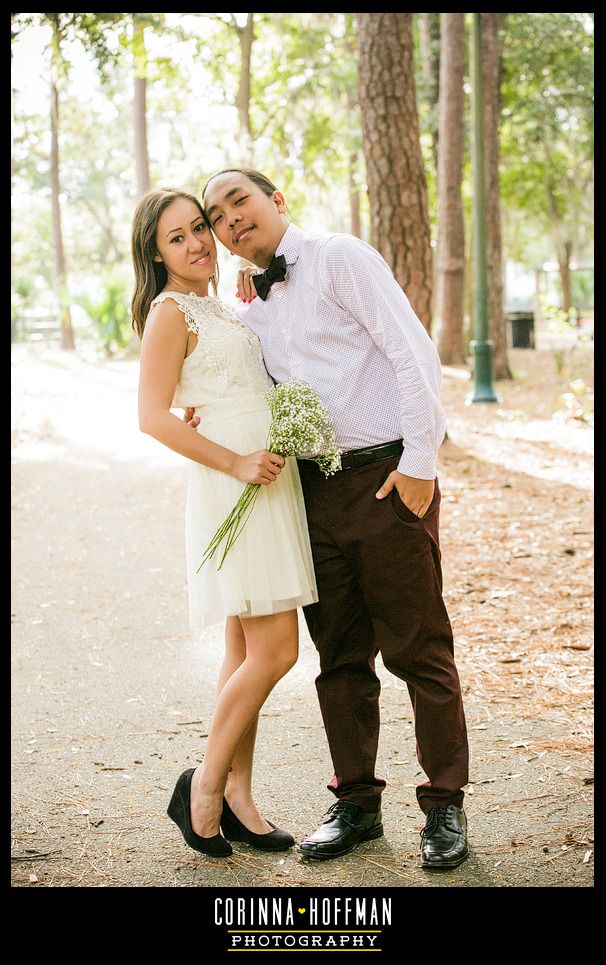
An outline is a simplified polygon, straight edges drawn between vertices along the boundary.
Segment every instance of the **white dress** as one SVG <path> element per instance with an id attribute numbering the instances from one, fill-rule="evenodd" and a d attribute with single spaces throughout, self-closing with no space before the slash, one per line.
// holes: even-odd
<path id="1" fill-rule="evenodd" d="M 241 495 L 246 484 L 230 475 L 191 461 L 186 506 L 186 549 L 190 628 L 199 630 L 230 615 L 253 616 L 272 614 L 316 602 L 318 598 L 305 510 L 296 459 L 290 457 L 276 481 L 259 489 L 251 515 L 218 571 L 223 544 L 196 574 L 206 547 Z M 258 337 L 240 321 L 234 310 L 214 297 L 164 291 L 153 300 L 152 306 L 170 297 L 182 311 L 188 329 L 199 337 L 193 352 L 184 359 L 172 406 L 183 408 L 193 406 L 201 420 L 197 431 L 207 438 L 242 455 L 266 448 L 270 413 L 265 395 L 274 383 L 266 371 Z"/>

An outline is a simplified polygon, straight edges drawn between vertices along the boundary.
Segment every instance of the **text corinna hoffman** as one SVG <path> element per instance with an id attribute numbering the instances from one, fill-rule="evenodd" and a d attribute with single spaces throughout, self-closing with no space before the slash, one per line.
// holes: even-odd
<path id="1" fill-rule="evenodd" d="M 391 898 L 344 897 L 324 898 L 307 897 L 304 901 L 295 903 L 291 897 L 282 896 L 270 898 L 257 897 L 243 898 L 216 898 L 214 904 L 215 924 L 251 928 L 258 926 L 273 927 L 280 926 L 305 927 L 330 926 L 334 928 L 352 926 L 382 926 L 391 924 Z"/>

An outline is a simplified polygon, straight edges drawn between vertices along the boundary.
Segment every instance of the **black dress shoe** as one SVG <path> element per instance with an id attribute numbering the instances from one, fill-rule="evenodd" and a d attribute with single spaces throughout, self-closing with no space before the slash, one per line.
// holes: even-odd
<path id="1" fill-rule="evenodd" d="M 281 851 L 291 847 L 295 842 L 294 837 L 288 832 L 275 826 L 272 822 L 268 821 L 273 830 L 263 834 L 251 832 L 237 817 L 231 809 L 226 799 L 224 797 L 221 821 L 221 828 L 225 837 L 232 841 L 238 841 L 249 844 L 258 849 L 266 851 Z"/>
<path id="2" fill-rule="evenodd" d="M 450 869 L 459 865 L 467 858 L 469 853 L 467 841 L 467 822 L 464 810 L 453 804 L 445 808 L 435 807 L 429 810 L 425 826 L 421 834 L 421 847 L 422 867 L 434 869 Z"/>
<path id="3" fill-rule="evenodd" d="M 300 852 L 311 859 L 322 860 L 341 856 L 351 851 L 361 842 L 375 839 L 383 835 L 381 811 L 369 813 L 364 811 L 355 803 L 340 799 L 332 805 L 327 812 L 328 816 L 316 832 L 299 845 Z"/>
<path id="4" fill-rule="evenodd" d="M 191 823 L 190 801 L 191 791 L 191 781 L 195 768 L 190 768 L 183 772 L 177 781 L 171 800 L 167 809 L 167 813 L 180 829 L 186 842 L 191 848 L 211 856 L 220 857 L 226 857 L 232 854 L 233 850 L 230 845 L 220 833 L 209 837 L 203 837 L 194 832 Z"/>

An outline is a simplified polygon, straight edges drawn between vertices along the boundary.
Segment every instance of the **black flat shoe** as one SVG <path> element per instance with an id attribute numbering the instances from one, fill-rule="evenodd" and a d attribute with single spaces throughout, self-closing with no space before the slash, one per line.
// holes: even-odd
<path id="1" fill-rule="evenodd" d="M 268 821 L 273 830 L 264 834 L 253 833 L 240 821 L 231 809 L 226 799 L 224 797 L 221 821 L 221 828 L 225 837 L 232 841 L 238 841 L 249 844 L 258 849 L 266 851 L 278 851 L 285 850 L 295 844 L 295 838 L 288 832 L 276 827 L 272 822 Z"/>
<path id="2" fill-rule="evenodd" d="M 338 800 L 328 810 L 326 819 L 316 831 L 299 845 L 300 852 L 308 858 L 316 860 L 324 860 L 344 855 L 355 849 L 359 843 L 377 838 L 383 835 L 381 810 L 372 813 L 366 812 L 353 802 Z"/>
<path id="3" fill-rule="evenodd" d="M 233 853 L 233 849 L 220 833 L 210 837 L 203 837 L 194 832 L 191 823 L 190 801 L 191 791 L 191 781 L 195 768 L 189 768 L 182 773 L 176 783 L 167 811 L 168 816 L 175 822 L 180 829 L 186 842 L 191 848 L 208 855 L 216 857 L 227 857 Z"/>
<path id="4" fill-rule="evenodd" d="M 453 804 L 445 808 L 433 807 L 428 813 L 426 823 L 421 835 L 421 863 L 423 868 L 435 870 L 446 869 L 452 869 L 462 863 L 469 855 L 467 839 L 467 822 L 464 810 Z"/>

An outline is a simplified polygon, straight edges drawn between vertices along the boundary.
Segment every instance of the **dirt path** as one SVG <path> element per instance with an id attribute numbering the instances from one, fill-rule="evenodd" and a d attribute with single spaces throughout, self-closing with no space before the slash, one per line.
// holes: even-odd
<path id="1" fill-rule="evenodd" d="M 387 781 L 383 810 L 386 835 L 342 858 L 314 866 L 292 851 L 272 857 L 239 844 L 229 861 L 205 859 L 188 850 L 164 811 L 177 774 L 202 758 L 221 652 L 221 625 L 195 640 L 187 630 L 183 529 L 185 462 L 139 432 L 136 423 L 136 362 L 101 363 L 49 350 L 16 347 L 13 351 L 13 885 L 19 887 L 128 887 L 255 886 L 436 887 L 593 886 L 592 656 L 592 431 L 585 425 L 552 417 L 570 378 L 591 379 L 593 357 L 588 347 L 570 353 L 560 374 L 553 351 L 512 351 L 516 382 L 499 384 L 504 399 L 498 406 L 464 405 L 470 387 L 464 367 L 444 372 L 444 400 L 451 436 L 440 457 L 445 588 L 464 692 L 471 747 L 471 780 L 466 799 L 472 855 L 456 872 L 434 875 L 421 870 L 417 851 L 422 820 L 413 789 L 422 777 L 416 759 L 410 703 L 404 685 L 380 667 L 382 724 L 378 771 Z M 301 620 L 301 658 L 266 703 L 260 727 L 256 771 L 256 796 L 266 815 L 301 838 L 314 829 L 333 798 L 324 787 L 332 772 L 315 693 L 316 653 Z"/>

